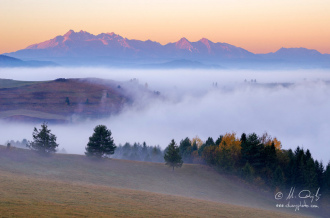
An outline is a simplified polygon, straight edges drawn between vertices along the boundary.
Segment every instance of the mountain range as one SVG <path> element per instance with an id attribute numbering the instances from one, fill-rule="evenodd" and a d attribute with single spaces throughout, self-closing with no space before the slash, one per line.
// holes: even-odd
<path id="1" fill-rule="evenodd" d="M 15 58 L 4 55 L 0 55 L 0 67 L 52 67 L 59 66 L 59 65 L 53 62 L 49 61 L 37 61 L 35 60 L 25 61 Z"/>
<path id="2" fill-rule="evenodd" d="M 182 67 L 189 66 L 193 68 L 196 66 L 203 68 L 234 67 L 246 67 L 281 66 L 288 67 L 298 65 L 304 67 L 330 67 L 330 54 L 322 54 L 318 51 L 304 48 L 282 48 L 273 53 L 263 54 L 255 54 L 239 47 L 225 43 L 213 42 L 205 38 L 195 42 L 191 42 L 185 38 L 182 38 L 176 42 L 163 45 L 157 42 L 149 40 L 145 41 L 124 38 L 114 33 L 103 33 L 96 35 L 91 34 L 85 31 L 76 32 L 70 29 L 66 34 L 58 36 L 47 41 L 31 45 L 24 49 L 19 50 L 15 52 L 4 54 L 15 58 L 19 58 L 23 60 L 33 60 L 52 61 L 64 65 L 101 65 L 123 67 L 144 67 L 142 68 L 164 67 L 169 68 L 178 66 Z"/>

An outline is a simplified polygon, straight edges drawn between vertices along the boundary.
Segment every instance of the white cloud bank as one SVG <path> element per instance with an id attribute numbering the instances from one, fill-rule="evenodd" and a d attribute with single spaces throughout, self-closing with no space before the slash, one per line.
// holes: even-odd
<path id="1" fill-rule="evenodd" d="M 168 71 L 154 70 L 128 70 L 85 68 L 62 68 L 44 69 L 0 69 L 0 78 L 4 78 L 20 80 L 47 80 L 59 78 L 77 78 L 94 77 L 124 81 L 133 78 L 138 78 L 141 84 L 148 83 L 149 89 L 160 91 L 167 100 L 160 100 L 152 101 L 143 109 L 129 109 L 118 115 L 106 119 L 66 125 L 50 125 L 51 131 L 57 135 L 59 144 L 69 152 L 82 154 L 94 127 L 99 124 L 105 124 L 112 132 L 115 143 L 136 142 L 146 141 L 149 145 L 159 145 L 165 148 L 173 137 L 178 142 L 186 137 L 192 138 L 197 135 L 205 141 L 209 135 L 215 139 L 220 135 L 229 132 L 236 132 L 239 137 L 242 132 L 249 133 L 255 132 L 260 135 L 265 132 L 279 139 L 285 149 L 290 148 L 294 149 L 298 146 L 310 149 L 314 157 L 326 163 L 330 160 L 330 115 L 330 85 L 325 81 L 330 81 L 330 71 L 322 70 L 276 71 L 255 71 L 195 70 L 172 70 Z M 24 138 L 32 139 L 33 124 L 1 123 L 0 143 L 10 139 L 20 140 Z M 284 82 L 295 83 L 288 87 L 279 86 L 273 87 L 259 86 L 260 83 L 281 83 Z M 256 79 L 259 84 L 253 85 L 243 82 L 246 80 Z M 217 88 L 213 87 L 212 83 L 217 83 Z"/>

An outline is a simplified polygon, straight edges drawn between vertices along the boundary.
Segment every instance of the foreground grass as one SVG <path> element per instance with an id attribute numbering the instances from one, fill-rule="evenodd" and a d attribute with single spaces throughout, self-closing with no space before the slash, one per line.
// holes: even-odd
<path id="1" fill-rule="evenodd" d="M 1 175 L 1 181 L 0 186 L 1 192 L 0 207 L 1 217 L 8 217 L 14 216 L 25 217 L 70 217 L 74 216 L 79 217 L 102 217 L 106 216 L 135 217 L 157 217 L 161 216 L 176 217 L 188 216 L 195 217 L 282 217 L 299 217 L 278 212 L 250 208 L 208 201 L 189 198 L 134 190 L 114 188 L 105 186 L 101 186 L 54 181 L 47 179 L 40 179 L 8 173 L 0 171 Z"/>
<path id="2" fill-rule="evenodd" d="M 299 215 L 290 210 L 291 214 L 284 214 L 276 208 L 272 193 L 265 193 L 251 189 L 245 184 L 217 173 L 205 166 L 195 165 L 185 165 L 180 169 L 173 172 L 163 164 L 117 160 L 92 160 L 83 156 L 75 155 L 54 155 L 50 157 L 45 157 L 29 151 L 13 148 L 8 150 L 0 145 L 0 217 L 17 216 L 29 217 L 52 216 L 125 216 L 141 217 L 152 216 L 192 216 L 203 217 L 207 216 L 224 217 L 293 217 Z"/>

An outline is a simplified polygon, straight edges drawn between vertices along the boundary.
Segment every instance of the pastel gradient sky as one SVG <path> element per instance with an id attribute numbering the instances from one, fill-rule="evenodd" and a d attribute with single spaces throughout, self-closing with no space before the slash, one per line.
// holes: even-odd
<path id="1" fill-rule="evenodd" d="M 273 52 L 282 47 L 303 47 L 311 49 L 316 49 L 322 53 L 330 53 L 330 0 L 92 0 L 0 0 L 0 53 L 11 52 L 64 34 L 71 29 L 77 31 L 84 30 L 94 34 L 105 32 L 112 32 L 131 39 L 145 40 L 150 39 L 164 44 L 177 41 L 184 36 L 191 41 L 196 41 L 204 37 L 214 42 L 224 42 L 241 47 L 256 53 L 264 53 Z"/>

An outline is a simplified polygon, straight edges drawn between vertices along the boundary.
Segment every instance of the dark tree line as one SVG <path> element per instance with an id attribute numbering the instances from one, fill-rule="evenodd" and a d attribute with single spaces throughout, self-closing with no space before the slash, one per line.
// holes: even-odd
<path id="1" fill-rule="evenodd" d="M 232 173 L 240 176 L 245 180 L 256 183 L 258 185 L 265 185 L 275 189 L 295 187 L 300 188 L 307 188 L 313 192 L 320 187 L 324 194 L 330 195 L 330 162 L 325 166 L 317 160 L 314 160 L 309 150 L 298 147 L 293 151 L 291 149 L 287 150 L 282 149 L 280 141 L 271 137 L 267 133 L 260 136 L 254 133 L 247 135 L 244 132 L 239 139 L 235 133 L 220 135 L 215 141 L 211 136 L 204 142 L 197 137 L 190 140 L 188 137 L 180 141 L 178 147 L 173 139 L 164 152 L 159 146 L 150 146 L 145 143 L 126 143 L 123 145 L 116 146 L 109 130 L 103 125 L 99 125 L 94 128 L 94 133 L 89 139 L 86 149 L 86 156 L 103 157 L 109 157 L 110 154 L 114 158 L 154 162 L 165 162 L 172 167 L 181 167 L 183 163 L 197 163 L 210 165 L 223 172 Z M 56 136 L 52 134 L 46 123 L 43 123 L 40 129 L 34 128 L 33 135 L 33 141 L 29 142 L 25 140 L 21 142 L 7 142 L 11 145 L 26 144 L 30 149 L 38 151 L 42 153 L 55 153 L 58 146 L 56 142 Z"/>
<path id="2" fill-rule="evenodd" d="M 8 144 L 8 143 L 12 146 L 22 148 L 26 148 L 26 146 L 28 143 L 29 142 L 25 139 L 21 140 L 23 141 L 20 141 L 16 140 L 18 141 L 10 140 L 9 142 L 9 140 L 5 143 Z"/>
<path id="3" fill-rule="evenodd" d="M 230 134 L 220 135 L 215 141 L 210 137 L 202 144 L 196 145 L 196 140 L 191 140 L 188 138 L 181 140 L 179 147 L 180 153 L 185 163 L 199 163 L 211 165 L 221 172 L 232 173 L 240 176 L 247 181 L 253 182 L 259 185 L 265 185 L 274 189 L 295 187 L 300 188 L 307 188 L 314 191 L 320 187 L 324 194 L 330 194 L 330 162 L 325 166 L 317 160 L 314 160 L 309 150 L 305 150 L 299 147 L 294 151 L 281 149 L 281 143 L 276 138 L 272 138 L 266 134 L 259 136 L 254 133 L 247 135 L 244 132 L 239 139 L 234 133 Z"/>
<path id="4" fill-rule="evenodd" d="M 123 145 L 119 145 L 116 149 L 115 153 L 111 156 L 114 158 L 132 160 L 140 161 L 155 162 L 164 162 L 164 153 L 162 149 L 158 146 L 150 146 L 146 144 L 146 142 L 141 143 L 143 144 L 137 143 L 131 144 L 127 142 Z"/>

